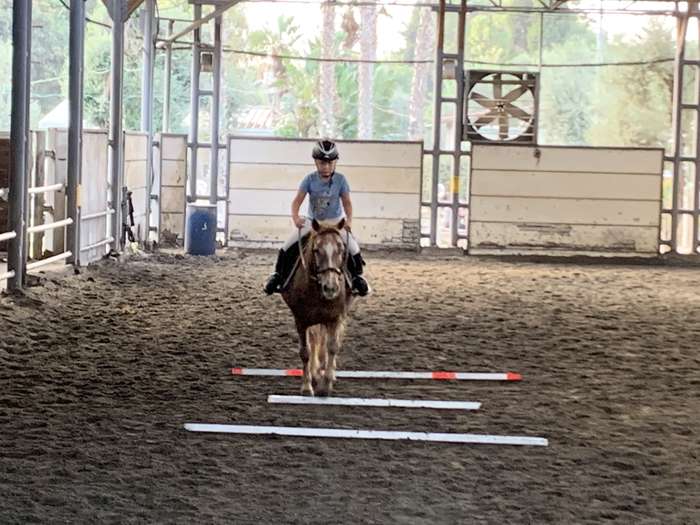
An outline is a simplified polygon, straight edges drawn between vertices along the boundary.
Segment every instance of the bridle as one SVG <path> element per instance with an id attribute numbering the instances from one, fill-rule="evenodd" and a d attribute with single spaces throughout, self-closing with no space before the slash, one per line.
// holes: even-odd
<path id="1" fill-rule="evenodd" d="M 331 266 L 325 267 L 320 269 L 315 267 L 315 258 L 312 256 L 311 263 L 314 271 L 310 271 L 306 261 L 301 241 L 301 228 L 298 231 L 298 243 L 301 263 L 310 280 L 317 281 L 320 274 L 329 272 L 333 272 L 339 275 L 344 275 L 347 281 L 348 277 L 344 269 L 347 264 L 348 252 L 348 244 L 344 240 L 341 231 L 333 229 L 326 230 L 316 235 L 312 234 L 309 240 L 308 250 L 313 254 L 315 246 L 316 238 L 321 235 L 330 234 L 334 234 L 339 237 L 344 250 L 343 254 L 341 267 Z"/>

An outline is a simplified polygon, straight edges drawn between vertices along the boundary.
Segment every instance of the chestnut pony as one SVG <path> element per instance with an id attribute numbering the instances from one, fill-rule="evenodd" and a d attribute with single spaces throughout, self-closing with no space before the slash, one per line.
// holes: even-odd
<path id="1" fill-rule="evenodd" d="M 348 253 L 343 233 L 345 218 L 338 223 L 330 225 L 313 220 L 311 233 L 301 253 L 298 265 L 282 295 L 294 317 L 299 339 L 299 352 L 303 366 L 302 394 L 326 396 L 331 392 L 335 381 L 336 358 L 340 350 L 347 316 L 353 298 L 346 268 Z"/>

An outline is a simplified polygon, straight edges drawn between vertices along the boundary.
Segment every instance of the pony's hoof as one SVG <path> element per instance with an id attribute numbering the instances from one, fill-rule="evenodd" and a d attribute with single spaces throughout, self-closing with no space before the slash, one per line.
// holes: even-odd
<path id="1" fill-rule="evenodd" d="M 316 390 L 316 395 L 320 397 L 328 397 L 331 393 L 333 388 L 332 382 L 328 380 L 324 377 Z"/>
<path id="2" fill-rule="evenodd" d="M 320 388 L 316 391 L 316 395 L 319 397 L 328 397 L 329 393 L 330 393 L 328 389 L 324 388 Z"/>
<path id="3" fill-rule="evenodd" d="M 308 388 L 304 385 L 301 389 L 301 395 L 304 396 L 308 396 L 312 397 L 315 395 L 314 390 L 314 388 L 310 386 Z"/>

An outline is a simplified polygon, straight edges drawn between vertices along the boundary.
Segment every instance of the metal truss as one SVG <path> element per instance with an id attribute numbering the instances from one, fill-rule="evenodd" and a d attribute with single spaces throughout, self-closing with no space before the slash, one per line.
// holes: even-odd
<path id="1" fill-rule="evenodd" d="M 674 75 L 673 121 L 673 144 L 670 152 L 665 157 L 667 171 L 672 175 L 671 198 L 663 202 L 661 241 L 662 251 L 697 255 L 700 251 L 699 227 L 700 219 L 700 61 L 686 57 L 690 20 L 695 18 L 696 38 L 700 37 L 700 30 L 697 25 L 700 21 L 700 11 L 696 2 L 692 2 L 689 11 L 679 14 L 677 21 L 677 42 Z M 692 89 L 684 88 L 687 80 L 694 80 Z"/>

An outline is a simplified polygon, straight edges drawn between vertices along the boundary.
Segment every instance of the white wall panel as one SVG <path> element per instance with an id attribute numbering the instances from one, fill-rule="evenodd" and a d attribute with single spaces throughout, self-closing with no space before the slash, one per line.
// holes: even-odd
<path id="1" fill-rule="evenodd" d="M 186 135 L 162 134 L 158 136 L 159 146 L 156 150 L 156 163 L 160 168 L 160 195 L 157 203 L 159 220 L 159 242 L 165 246 L 183 245 L 185 229 L 184 227 L 185 217 L 187 170 L 187 139 Z"/>
<path id="2" fill-rule="evenodd" d="M 232 148 L 230 154 L 230 162 L 235 163 L 298 165 L 306 166 L 313 168 L 311 153 L 315 140 L 261 139 L 232 137 Z M 359 142 L 351 142 L 337 141 L 340 154 L 339 166 L 359 166 L 421 167 L 421 156 L 415 154 L 417 149 L 422 149 L 422 143 L 380 142 L 365 141 Z"/>
<path id="3" fill-rule="evenodd" d="M 474 240 L 470 248 L 475 254 L 485 250 L 507 249 L 524 252 L 536 250 L 540 252 L 551 251 L 555 254 L 563 250 L 592 252 L 599 251 L 609 251 L 619 253 L 656 253 L 659 233 L 657 227 L 642 227 L 636 228 L 634 235 L 630 235 L 629 227 L 623 227 L 603 225 L 596 226 L 584 225 L 489 223 L 477 222 L 470 225 L 470 232 Z"/>
<path id="4" fill-rule="evenodd" d="M 187 137 L 183 135 L 161 134 L 160 137 L 160 142 L 161 158 L 168 160 L 185 160 L 187 153 Z"/>
<path id="5" fill-rule="evenodd" d="M 83 133 L 82 142 L 82 177 L 80 203 L 82 216 L 106 211 L 108 204 L 108 132 L 91 130 Z M 80 247 L 83 248 L 105 240 L 108 236 L 108 221 L 107 216 L 81 221 L 80 230 Z M 107 245 L 97 248 L 81 251 L 80 258 L 81 266 L 101 259 L 109 249 Z"/>
<path id="6" fill-rule="evenodd" d="M 147 207 L 146 196 L 147 160 L 148 136 L 142 133 L 132 132 L 126 132 L 124 140 L 124 179 L 128 190 L 132 192 L 132 197 L 134 224 L 132 231 L 138 242 L 144 242 L 146 238 L 146 211 Z"/>
<path id="7" fill-rule="evenodd" d="M 643 226 L 657 226 L 660 209 L 660 202 L 648 201 L 627 201 L 583 199 L 535 198 L 512 197 L 508 196 L 494 197 L 473 197 L 471 217 L 471 221 L 514 222 L 520 223 L 537 222 L 555 224 L 601 224 Z"/>
<path id="8" fill-rule="evenodd" d="M 643 200 L 658 200 L 660 188 L 660 180 L 658 174 L 635 174 L 558 172 L 478 170 L 472 184 L 471 195 L 496 196 L 508 195 L 516 197 L 554 197 L 596 199 Z"/>
<path id="9" fill-rule="evenodd" d="M 353 212 L 354 218 L 366 217 L 371 218 L 418 218 L 418 201 L 417 196 L 408 194 L 393 194 L 352 192 Z M 281 215 L 291 217 L 291 202 L 297 192 L 288 190 L 247 190 L 232 190 L 230 196 L 231 208 L 235 214 L 252 215 Z M 308 203 L 308 196 L 301 208 L 301 213 L 306 215 Z"/>
<path id="10" fill-rule="evenodd" d="M 125 159 L 134 161 L 139 160 L 146 161 L 147 157 L 148 139 L 148 135 L 144 133 L 130 131 L 125 133 L 124 154 Z"/>
<path id="11" fill-rule="evenodd" d="M 241 246 L 256 247 L 270 247 L 284 242 L 293 234 L 295 230 L 289 217 L 262 215 L 229 215 L 230 232 L 230 238 Z M 353 233 L 362 245 L 391 247 L 389 246 L 404 246 L 404 234 L 402 221 L 393 220 L 372 219 L 358 219 L 353 221 Z"/>
<path id="12" fill-rule="evenodd" d="M 162 160 L 162 184 L 165 186 L 175 186 L 184 188 L 186 181 L 186 166 L 184 160 Z"/>
<path id="13" fill-rule="evenodd" d="M 311 157 L 313 140 L 258 139 L 230 137 L 229 238 L 231 242 L 249 246 L 270 246 L 284 242 L 291 231 L 290 205 L 303 177 L 315 169 Z M 422 161 L 422 143 L 357 142 L 339 142 L 340 158 L 337 169 L 348 178 L 353 204 L 353 229 L 363 243 L 371 245 L 386 245 L 417 248 L 419 243 L 418 227 L 420 182 Z M 305 202 L 300 210 L 305 214 L 309 203 Z"/>
<path id="14" fill-rule="evenodd" d="M 553 253 L 650 254 L 657 253 L 661 203 L 661 177 L 663 154 L 661 149 L 587 148 L 486 145 L 474 145 L 472 152 L 471 172 L 469 244 L 471 253 Z"/>
<path id="15" fill-rule="evenodd" d="M 553 171 L 558 172 L 572 171 L 579 172 L 622 173 L 636 173 L 647 174 L 660 173 L 662 166 L 662 149 L 598 148 L 568 147 L 484 145 L 480 144 L 473 148 L 472 162 L 481 170 Z"/>
<path id="16" fill-rule="evenodd" d="M 353 192 L 415 193 L 420 184 L 420 171 L 413 168 L 387 167 L 344 167 L 338 167 L 337 171 L 345 175 Z M 313 171 L 311 167 L 304 165 L 283 165 L 230 163 L 231 170 L 236 176 L 231 181 L 231 188 L 240 189 L 278 189 L 297 190 L 300 183 L 306 175 Z"/>

